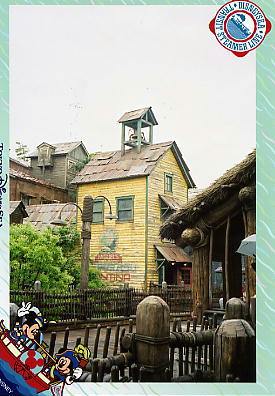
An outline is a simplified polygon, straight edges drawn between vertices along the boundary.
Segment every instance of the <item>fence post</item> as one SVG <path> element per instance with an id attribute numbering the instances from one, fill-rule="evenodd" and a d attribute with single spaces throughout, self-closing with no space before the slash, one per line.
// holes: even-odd
<path id="1" fill-rule="evenodd" d="M 163 290 L 167 290 L 167 282 L 163 281 L 162 284 L 162 288 Z"/>
<path id="2" fill-rule="evenodd" d="M 131 302 L 130 293 L 131 293 L 131 289 L 129 289 L 129 283 L 127 282 L 124 283 L 125 299 L 125 309 L 124 314 L 126 317 L 130 316 L 131 312 L 131 305 L 130 307 Z"/>
<path id="3" fill-rule="evenodd" d="M 170 332 L 169 325 L 170 311 L 168 305 L 160 297 L 154 296 L 148 296 L 138 304 L 136 315 L 136 333 L 135 337 L 136 343 L 136 360 L 139 367 L 143 367 L 142 374 L 142 381 L 149 382 L 165 382 L 165 369 L 169 367 L 169 348 Z"/>
<path id="4" fill-rule="evenodd" d="M 255 382 L 256 378 L 255 365 L 256 361 L 255 346 L 255 333 L 253 329 L 250 325 L 244 318 L 247 314 L 244 303 L 239 299 L 233 298 L 226 302 L 225 320 L 220 325 L 216 331 L 214 337 L 214 344 L 215 364 L 214 369 L 216 382 L 226 382 L 227 375 L 231 375 L 235 378 L 238 377 L 241 382 Z"/>
<path id="5" fill-rule="evenodd" d="M 37 291 L 41 291 L 41 282 L 38 280 L 37 279 L 34 283 L 34 290 Z"/>

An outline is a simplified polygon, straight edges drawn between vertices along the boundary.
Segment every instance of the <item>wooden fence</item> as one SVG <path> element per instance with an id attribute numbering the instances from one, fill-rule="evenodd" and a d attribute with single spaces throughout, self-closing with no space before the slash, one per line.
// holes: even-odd
<path id="1" fill-rule="evenodd" d="M 168 304 L 171 313 L 190 314 L 192 305 L 191 296 L 191 291 L 182 287 L 168 288 L 155 288 L 151 287 L 147 292 L 133 288 L 113 289 L 94 289 L 79 291 L 81 290 L 61 293 L 48 293 L 41 291 L 33 291 L 29 290 L 17 291 L 10 290 L 10 301 L 20 306 L 23 301 L 31 301 L 33 305 L 38 307 L 43 314 L 48 320 L 52 320 L 69 323 L 97 318 L 104 318 L 127 317 L 135 314 L 137 306 L 145 297 L 153 294 L 159 296 Z"/>
<path id="2" fill-rule="evenodd" d="M 80 381 L 99 382 L 110 380 L 117 382 L 124 381 L 126 382 L 142 380 L 142 370 L 130 361 L 128 365 L 106 367 L 106 361 L 110 360 L 113 356 L 117 356 L 126 352 L 122 342 L 123 338 L 126 334 L 131 334 L 135 329 L 134 323 L 131 318 L 126 326 L 118 324 L 113 327 L 103 327 L 99 324 L 91 337 L 91 328 L 86 326 L 83 337 L 77 337 L 72 342 L 69 327 L 65 331 L 61 341 L 57 342 L 56 331 L 46 336 L 46 340 L 49 347 L 49 352 L 52 356 L 57 353 L 60 347 L 73 348 L 80 343 L 90 348 L 91 352 L 91 356 L 90 361 Z M 166 381 L 176 381 L 179 377 L 190 381 L 190 375 L 198 370 L 204 373 L 210 373 L 213 369 L 213 357 L 214 351 L 213 343 L 197 344 L 191 346 L 183 346 L 175 347 L 170 344 L 169 351 L 169 371 L 167 375 Z M 197 324 L 197 319 L 195 316 L 192 321 L 188 321 L 183 323 L 178 319 L 174 319 L 171 325 L 171 334 L 198 333 L 209 329 L 214 332 L 217 326 L 217 321 L 214 315 L 214 320 L 210 318 L 208 322 L 204 316 L 201 326 Z M 202 374 L 204 380 L 207 376 Z"/>

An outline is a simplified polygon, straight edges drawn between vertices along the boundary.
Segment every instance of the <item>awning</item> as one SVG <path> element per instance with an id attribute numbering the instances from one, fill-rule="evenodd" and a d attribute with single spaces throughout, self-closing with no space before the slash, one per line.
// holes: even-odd
<path id="1" fill-rule="evenodd" d="M 167 246 L 161 245 L 155 245 L 156 249 L 160 252 L 165 259 L 170 262 L 179 262 L 181 263 L 192 262 L 192 260 L 189 255 L 185 253 L 182 249 L 174 245 Z"/>
<path id="2" fill-rule="evenodd" d="M 169 196 L 159 195 L 159 196 L 164 202 L 164 203 L 168 206 L 173 210 L 177 210 L 181 208 L 184 202 L 183 201 Z"/>

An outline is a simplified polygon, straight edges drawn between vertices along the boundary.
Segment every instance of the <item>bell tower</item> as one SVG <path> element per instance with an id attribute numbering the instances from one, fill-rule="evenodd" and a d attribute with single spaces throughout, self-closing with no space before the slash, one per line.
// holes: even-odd
<path id="1" fill-rule="evenodd" d="M 121 141 L 121 155 L 125 155 L 125 146 L 133 147 L 137 147 L 137 152 L 140 153 L 142 145 L 149 145 L 153 143 L 153 126 L 158 124 L 151 107 L 146 107 L 148 108 L 144 108 L 128 112 L 127 112 L 117 121 L 122 124 Z M 128 129 L 128 135 L 126 138 L 126 126 Z"/>

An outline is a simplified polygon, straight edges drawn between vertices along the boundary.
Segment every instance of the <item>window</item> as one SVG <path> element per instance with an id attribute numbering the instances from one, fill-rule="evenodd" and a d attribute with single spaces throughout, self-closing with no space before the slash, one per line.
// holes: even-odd
<path id="1" fill-rule="evenodd" d="M 93 203 L 93 223 L 99 224 L 104 222 L 104 199 L 95 199 Z"/>
<path id="2" fill-rule="evenodd" d="M 117 198 L 117 210 L 118 222 L 122 222 L 133 221 L 134 216 L 133 209 L 134 198 L 133 196 L 129 196 L 127 197 L 121 197 Z"/>
<path id="3" fill-rule="evenodd" d="M 22 201 L 24 205 L 30 205 L 30 201 L 32 197 L 28 195 L 22 194 L 21 195 L 21 201 Z"/>
<path id="4" fill-rule="evenodd" d="M 165 192 L 172 193 L 173 191 L 173 176 L 170 174 L 166 174 L 165 172 Z"/>
<path id="5" fill-rule="evenodd" d="M 166 220 L 173 212 L 174 214 L 174 212 L 160 197 L 160 216 L 162 221 Z"/>
<path id="6" fill-rule="evenodd" d="M 76 161 L 75 161 L 68 159 L 68 170 L 72 172 L 75 172 L 75 169 Z"/>
<path id="7" fill-rule="evenodd" d="M 187 268 L 182 270 L 182 282 L 183 280 L 185 285 L 190 285 L 191 283 L 191 269 L 189 268 Z"/>

